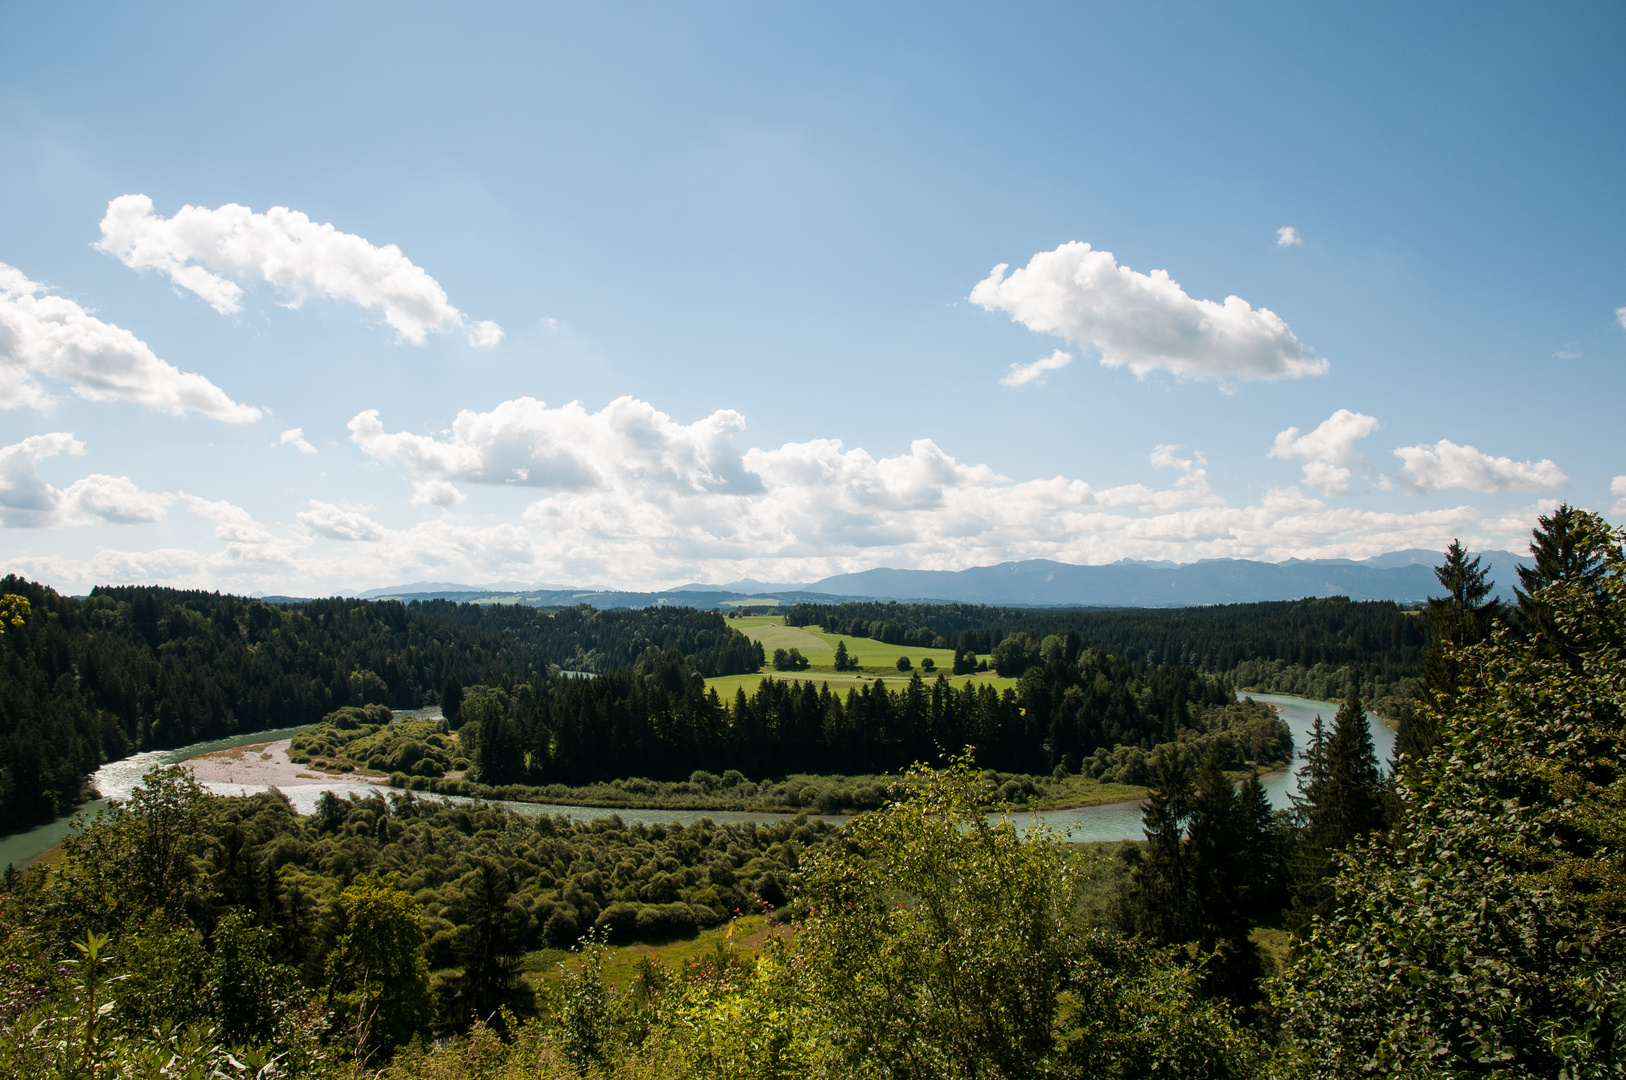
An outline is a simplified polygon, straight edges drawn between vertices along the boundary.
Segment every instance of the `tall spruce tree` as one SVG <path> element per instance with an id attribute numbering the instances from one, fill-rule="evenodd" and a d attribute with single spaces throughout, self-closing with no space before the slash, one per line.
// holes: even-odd
<path id="1" fill-rule="evenodd" d="M 1245 846 L 1241 860 L 1245 869 L 1240 901 L 1243 915 L 1252 923 L 1266 922 L 1279 917 L 1288 902 L 1287 882 L 1282 819 L 1272 806 L 1256 773 L 1243 782 L 1237 793 L 1239 810 L 1244 819 Z"/>
<path id="2" fill-rule="evenodd" d="M 1190 803 L 1187 844 L 1190 888 L 1191 935 L 1198 943 L 1203 960 L 1203 984 L 1208 994 L 1225 997 L 1237 1004 L 1249 1004 L 1258 999 L 1259 955 L 1250 938 L 1244 900 L 1249 871 L 1247 856 L 1252 841 L 1250 814 L 1212 751 L 1200 768 Z"/>
<path id="3" fill-rule="evenodd" d="M 1328 913 L 1334 899 L 1331 887 L 1335 856 L 1383 825 L 1383 786 L 1364 708 L 1358 694 L 1351 692 L 1337 713 L 1330 734 L 1317 718 L 1300 792 L 1295 801 L 1301 822 L 1291 862 L 1293 898 L 1291 925 L 1301 935 L 1314 915 Z"/>
<path id="4" fill-rule="evenodd" d="M 1193 926 L 1191 871 L 1183 838 L 1192 807 L 1193 793 L 1191 773 L 1180 761 L 1165 758 L 1160 766 L 1157 781 L 1148 793 L 1143 812 L 1143 829 L 1146 839 L 1145 853 L 1133 870 L 1131 904 L 1137 929 L 1162 944 L 1188 940 Z"/>
<path id="5" fill-rule="evenodd" d="M 1542 590 L 1559 583 L 1579 583 L 1594 593 L 1607 567 L 1613 539 L 1608 524 L 1595 514 L 1563 503 L 1551 516 L 1540 516 L 1529 547 L 1535 565 L 1517 568 L 1521 586 L 1514 590 L 1518 601 L 1517 624 L 1519 631 L 1534 641 L 1542 653 L 1550 658 L 1562 658 L 1575 669 L 1579 661 L 1579 643 L 1568 640 L 1555 621 L 1551 605 L 1542 598 Z"/>
<path id="6" fill-rule="evenodd" d="M 1425 612 L 1429 628 L 1430 647 L 1425 657 L 1423 677 L 1424 691 L 1443 706 L 1455 700 L 1463 676 L 1456 650 L 1488 639 L 1498 618 L 1504 614 L 1500 603 L 1489 597 L 1494 586 L 1479 556 L 1471 557 L 1459 540 L 1453 540 L 1435 574 L 1446 595 L 1429 598 Z M 1409 709 L 1402 712 L 1396 744 L 1396 769 L 1404 762 L 1421 760 L 1440 741 L 1427 710 Z"/>

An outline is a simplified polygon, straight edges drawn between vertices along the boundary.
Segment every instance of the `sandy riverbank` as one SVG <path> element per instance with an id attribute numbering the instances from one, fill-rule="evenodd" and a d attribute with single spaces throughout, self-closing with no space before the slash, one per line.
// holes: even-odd
<path id="1" fill-rule="evenodd" d="M 289 760 L 288 751 L 291 739 L 225 749 L 190 759 L 183 763 L 199 782 L 226 783 L 284 788 L 303 785 L 345 783 L 384 783 L 383 778 L 352 774 L 332 774 L 315 771 Z"/>

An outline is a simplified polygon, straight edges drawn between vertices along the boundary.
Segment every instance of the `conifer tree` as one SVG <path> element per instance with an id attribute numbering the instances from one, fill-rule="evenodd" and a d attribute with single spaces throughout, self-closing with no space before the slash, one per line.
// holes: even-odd
<path id="1" fill-rule="evenodd" d="M 1574 668 L 1578 659 L 1578 644 L 1565 639 L 1556 624 L 1550 606 L 1541 596 L 1542 589 L 1563 582 L 1579 583 L 1593 590 L 1607 569 L 1612 539 L 1608 525 L 1595 514 L 1564 504 L 1550 516 L 1540 516 L 1529 549 L 1534 559 L 1534 566 L 1517 568 L 1521 587 L 1514 589 L 1518 602 L 1517 624 L 1520 631 L 1535 642 L 1542 653 L 1551 658 L 1562 658 Z"/>
<path id="2" fill-rule="evenodd" d="M 1166 759 L 1161 763 L 1156 785 L 1149 790 L 1143 813 L 1143 828 L 1147 843 L 1145 855 L 1134 869 L 1132 879 L 1134 916 L 1138 929 L 1162 944 L 1187 940 L 1192 927 L 1190 866 L 1182 839 L 1192 807 L 1193 793 L 1190 772 L 1180 761 Z"/>
<path id="3" fill-rule="evenodd" d="M 1249 924 L 1244 908 L 1244 892 L 1249 869 L 1246 861 L 1251 837 L 1248 811 L 1220 766 L 1218 756 L 1210 751 L 1200 769 L 1192 796 L 1188 832 L 1188 857 L 1193 935 L 1204 958 L 1203 983 L 1209 994 L 1225 997 L 1238 1004 L 1250 1003 L 1258 998 L 1257 982 L 1260 968 L 1257 950 L 1249 938 Z"/>
<path id="4" fill-rule="evenodd" d="M 1281 830 L 1278 817 L 1257 775 L 1251 775 L 1240 787 L 1237 798 L 1244 825 L 1245 844 L 1242 859 L 1245 870 L 1240 901 L 1243 914 L 1252 922 L 1266 921 L 1279 915 L 1287 903 L 1286 881 Z"/>
<path id="5" fill-rule="evenodd" d="M 1383 789 L 1365 711 L 1358 695 L 1352 691 L 1337 713 L 1331 733 L 1326 733 L 1318 716 L 1299 795 L 1294 798 L 1302 822 L 1292 861 L 1293 912 L 1291 921 L 1297 931 L 1303 933 L 1313 915 L 1326 914 L 1334 900 L 1329 881 L 1335 869 L 1334 857 L 1383 824 Z"/>
<path id="6" fill-rule="evenodd" d="M 1430 647 L 1424 661 L 1424 691 L 1442 705 L 1453 701 L 1463 678 L 1456 650 L 1488 639 L 1495 619 L 1502 615 L 1501 605 L 1489 597 L 1493 586 L 1479 556 L 1471 557 L 1459 540 L 1453 540 L 1435 574 L 1446 595 L 1429 598 L 1425 614 L 1430 629 Z M 1396 767 L 1402 760 L 1419 761 L 1439 741 L 1426 710 L 1409 709 L 1401 714 L 1396 746 Z"/>

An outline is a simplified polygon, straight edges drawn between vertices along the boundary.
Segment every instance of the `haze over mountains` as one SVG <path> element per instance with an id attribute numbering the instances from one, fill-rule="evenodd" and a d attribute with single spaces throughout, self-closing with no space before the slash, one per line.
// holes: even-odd
<path id="1" fill-rule="evenodd" d="M 953 572 L 881 568 L 833 576 L 811 583 L 773 583 L 747 579 L 721 584 L 693 583 L 658 592 L 629 592 L 598 587 L 504 582 L 478 586 L 443 582 L 421 582 L 366 591 L 361 597 L 474 599 L 488 597 L 533 604 L 591 603 L 597 606 L 642 606 L 659 603 L 691 604 L 698 607 L 738 606 L 737 601 L 751 598 L 787 602 L 803 599 L 896 599 L 1030 606 L 1176 607 L 1297 599 L 1308 596 L 1347 596 L 1355 600 L 1387 600 L 1413 604 L 1441 591 L 1433 570 L 1441 554 L 1428 549 L 1407 549 L 1360 560 L 1334 559 L 1294 560 L 1278 563 L 1230 559 L 1205 560 L 1187 564 L 1127 560 L 1095 567 L 1029 559 Z M 1518 566 L 1531 560 L 1507 551 L 1481 552 L 1500 598 L 1512 600 Z"/>

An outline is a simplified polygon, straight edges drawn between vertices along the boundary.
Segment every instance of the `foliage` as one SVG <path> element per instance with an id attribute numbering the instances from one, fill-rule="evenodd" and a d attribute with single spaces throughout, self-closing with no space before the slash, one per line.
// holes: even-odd
<path id="1" fill-rule="evenodd" d="M 20 627 L 24 625 L 31 608 L 30 602 L 27 597 L 16 594 L 8 593 L 0 595 L 0 635 L 3 635 L 8 627 Z"/>
<path id="2" fill-rule="evenodd" d="M 1042 833 L 1019 834 L 1009 820 L 990 823 L 978 809 L 986 794 L 968 760 L 941 772 L 915 771 L 907 797 L 853 823 L 840 844 L 826 847 L 809 861 L 808 896 L 814 913 L 794 944 L 821 1054 L 835 1074 L 898 1077 L 1140 1075 L 1159 1065 L 1223 1076 L 1245 1068 L 1254 1049 L 1214 1007 L 1199 1001 L 1189 976 L 1175 969 L 1166 955 L 1079 925 L 1075 918 L 1076 866 Z"/>
<path id="3" fill-rule="evenodd" d="M 321 724 L 295 735 L 289 742 L 288 760 L 326 771 L 348 773 L 356 770 L 424 777 L 440 777 L 450 770 L 466 770 L 470 764 L 445 720 L 393 718 L 389 709 L 372 704 L 363 708 L 351 706 L 330 713 Z"/>
<path id="4" fill-rule="evenodd" d="M 758 672 L 766 662 L 760 646 L 729 626 L 723 613 L 665 606 L 627 609 L 596 609 L 588 605 L 549 609 L 500 604 L 462 604 L 448 600 L 429 600 L 411 605 L 429 618 L 499 636 L 502 640 L 539 651 L 552 664 L 567 671 L 603 673 L 633 664 L 651 653 L 680 652 L 704 678 Z"/>
<path id="5" fill-rule="evenodd" d="M 1399 788 L 1406 812 L 1389 843 L 1367 840 L 1339 860 L 1335 905 L 1311 923 L 1295 964 L 1276 991 L 1286 1030 L 1283 1068 L 1305 1075 L 1491 1076 L 1506 1077 L 1619 1075 L 1626 1067 L 1626 939 L 1626 726 L 1626 568 L 1619 531 L 1603 546 L 1603 571 L 1589 579 L 1554 580 L 1536 593 L 1569 657 L 1538 634 L 1524 640 L 1507 628 L 1453 653 L 1464 677 L 1454 701 L 1426 703 L 1442 742 L 1403 774 Z"/>
<path id="6" fill-rule="evenodd" d="M 772 663 L 775 670 L 780 671 L 792 671 L 805 670 L 811 666 L 811 661 L 797 648 L 793 647 L 788 649 L 778 647 L 774 650 Z"/>
<path id="7" fill-rule="evenodd" d="M 689 663 L 706 675 L 755 671 L 761 666 L 760 649 L 713 612 L 662 608 L 623 612 L 560 611 L 339 599 L 277 604 L 227 595 L 146 587 L 97 588 L 85 599 L 69 598 L 13 576 L 0 581 L 0 592 L 31 608 L 32 617 L 0 636 L 0 833 L 50 819 L 84 800 L 86 774 L 137 749 L 167 748 L 244 731 L 315 723 L 338 708 L 371 704 L 417 709 L 454 683 L 509 683 L 545 677 L 551 667 L 630 663 L 651 650 L 688 650 Z"/>
<path id="8" fill-rule="evenodd" d="M 1330 733 L 1325 731 L 1318 715 L 1294 803 L 1300 823 L 1291 862 L 1294 926 L 1304 928 L 1312 916 L 1326 913 L 1333 901 L 1331 877 L 1336 868 L 1335 857 L 1384 825 L 1383 789 L 1365 710 L 1359 698 L 1352 694 L 1340 707 Z"/>
<path id="9" fill-rule="evenodd" d="M 1228 673 L 1247 660 L 1278 661 L 1287 666 L 1354 665 L 1358 677 L 1390 681 L 1419 672 L 1425 643 L 1416 615 L 1391 602 L 1358 602 L 1339 597 L 1172 609 L 1146 608 L 1007 608 L 969 604 L 913 604 L 892 602 L 798 603 L 787 613 L 787 626 L 819 625 L 826 632 L 911 646 L 949 648 L 987 654 L 1011 634 L 1026 633 L 1033 641 L 1074 632 L 1092 646 L 1137 660 L 1194 667 L 1207 673 Z"/>
<path id="10" fill-rule="evenodd" d="M 387 1051 L 428 1029 L 433 1017 L 433 1005 L 429 990 L 429 967 L 420 950 L 425 941 L 423 911 L 410 895 L 400 889 L 396 876 L 364 875 L 345 888 L 337 898 L 344 926 L 325 962 L 328 999 L 354 1032 L 356 1043 Z"/>

